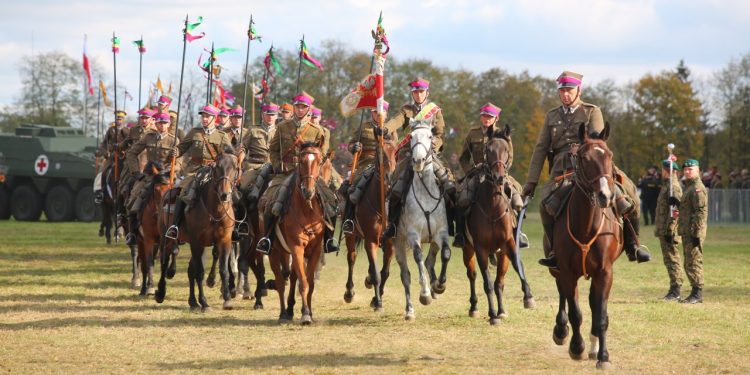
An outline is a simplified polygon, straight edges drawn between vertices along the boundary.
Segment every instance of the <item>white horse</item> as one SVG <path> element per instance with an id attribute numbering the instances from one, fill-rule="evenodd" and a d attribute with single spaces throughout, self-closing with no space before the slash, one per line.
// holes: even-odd
<path id="1" fill-rule="evenodd" d="M 411 250 L 419 269 L 420 293 L 420 302 L 424 305 L 430 304 L 433 297 L 437 297 L 430 290 L 430 279 L 435 292 L 442 293 L 445 289 L 446 269 L 450 254 L 449 238 L 445 204 L 442 193 L 434 173 L 434 165 L 437 161 L 432 148 L 432 134 L 431 127 L 418 124 L 412 129 L 410 146 L 413 169 L 411 185 L 405 192 L 403 214 L 400 220 L 394 245 L 397 260 L 401 270 L 401 279 L 405 290 L 406 304 L 405 320 L 413 320 L 415 315 L 410 296 L 410 274 L 407 261 L 407 251 Z M 442 250 L 442 268 L 439 280 L 435 277 L 434 266 L 438 247 Z M 432 245 L 425 267 L 425 258 L 421 247 L 421 243 L 428 243 Z"/>

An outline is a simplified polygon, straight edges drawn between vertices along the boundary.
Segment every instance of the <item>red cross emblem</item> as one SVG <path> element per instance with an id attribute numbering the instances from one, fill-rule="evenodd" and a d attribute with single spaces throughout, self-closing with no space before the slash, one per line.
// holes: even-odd
<path id="1" fill-rule="evenodd" d="M 49 168 L 49 163 L 48 158 L 44 155 L 39 155 L 36 160 L 34 165 L 35 165 L 34 171 L 35 169 L 36 174 L 41 175 L 45 175 Z"/>

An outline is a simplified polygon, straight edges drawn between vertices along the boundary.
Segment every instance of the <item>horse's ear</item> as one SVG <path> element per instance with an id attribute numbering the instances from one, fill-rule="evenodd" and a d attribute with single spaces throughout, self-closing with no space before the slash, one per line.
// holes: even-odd
<path id="1" fill-rule="evenodd" d="M 600 134 L 599 138 L 604 141 L 605 141 L 608 139 L 610 132 L 610 126 L 609 122 L 605 122 L 605 124 L 604 128 Z"/>
<path id="2" fill-rule="evenodd" d="M 586 125 L 585 123 L 581 123 L 579 127 L 578 134 L 578 136 L 581 144 L 585 142 L 587 138 L 586 129 Z"/>
<path id="3" fill-rule="evenodd" d="M 507 123 L 506 122 L 505 126 L 502 131 L 501 134 L 502 137 L 508 139 L 506 140 L 510 140 L 510 136 L 512 131 L 509 124 Z"/>

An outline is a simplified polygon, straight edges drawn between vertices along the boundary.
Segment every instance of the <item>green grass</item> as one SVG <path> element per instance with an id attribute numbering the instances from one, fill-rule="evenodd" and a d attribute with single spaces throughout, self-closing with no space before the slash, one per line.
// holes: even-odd
<path id="1" fill-rule="evenodd" d="M 468 318 L 468 284 L 459 251 L 453 251 L 447 292 L 429 306 L 423 306 L 413 297 L 418 318 L 413 322 L 403 321 L 404 297 L 395 261 L 386 290 L 384 311 L 376 314 L 368 306 L 372 292 L 362 287 L 367 264 L 364 254 L 357 261 L 355 282 L 357 294 L 351 305 L 343 302 L 346 267 L 345 257 L 330 256 L 316 288 L 313 302 L 316 322 L 311 326 L 277 325 L 278 299 L 273 291 L 265 300 L 265 310 L 252 311 L 252 301 L 235 300 L 235 311 L 222 311 L 218 287 L 207 291 L 212 310 L 206 313 L 189 313 L 185 250 L 180 255 L 177 277 L 170 281 L 167 299 L 163 305 L 139 297 L 129 287 L 129 251 L 124 245 L 108 246 L 96 236 L 97 224 L 0 222 L 0 333 L 0 373 L 152 373 L 166 371 L 176 373 L 220 372 L 349 373 L 565 373 L 594 372 L 594 361 L 572 361 L 565 348 L 554 345 L 551 336 L 558 299 L 553 279 L 536 261 L 541 255 L 539 240 L 542 230 L 534 213 L 526 226 L 533 247 L 522 252 L 537 308 L 524 311 L 518 279 L 512 269 L 507 278 L 505 300 L 509 318 L 493 328 L 486 321 L 486 299 L 479 289 L 481 319 Z M 615 281 L 610 300 L 609 346 L 612 364 L 618 373 L 750 373 L 750 276 L 748 272 L 748 226 L 711 226 L 706 244 L 704 304 L 688 306 L 660 301 L 669 284 L 652 227 L 645 227 L 643 237 L 655 256 L 653 262 L 637 265 L 622 258 L 616 264 Z M 590 325 L 586 283 L 581 282 L 585 338 Z M 412 292 L 417 298 L 416 268 L 412 262 Z"/>

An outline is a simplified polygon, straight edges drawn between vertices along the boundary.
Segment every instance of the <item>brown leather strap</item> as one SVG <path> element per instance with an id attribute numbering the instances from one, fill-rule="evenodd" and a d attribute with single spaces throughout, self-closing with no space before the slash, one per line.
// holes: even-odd
<path id="1" fill-rule="evenodd" d="M 216 158 L 216 153 L 214 149 L 213 150 L 213 146 L 211 143 L 210 144 L 206 138 L 204 133 L 200 133 L 200 134 L 203 139 L 204 143 L 206 146 L 209 152 L 209 153 L 214 161 Z"/>
<path id="2" fill-rule="evenodd" d="M 307 131 L 309 128 L 311 123 L 309 122 L 308 121 L 300 134 L 295 140 L 295 141 L 286 151 L 282 156 L 281 161 L 282 159 L 282 163 L 286 158 L 298 145 L 302 143 L 302 140 L 304 135 Z"/>

